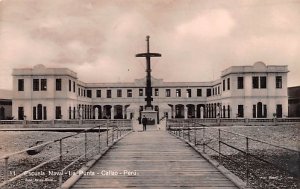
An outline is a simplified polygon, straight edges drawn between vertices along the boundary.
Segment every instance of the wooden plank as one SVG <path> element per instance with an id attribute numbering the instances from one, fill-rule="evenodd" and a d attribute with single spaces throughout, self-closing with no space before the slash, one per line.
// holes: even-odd
<path id="1" fill-rule="evenodd" d="M 186 144 L 167 133 L 162 131 L 149 131 L 145 132 L 136 132 L 131 134 L 116 144 L 90 171 L 93 175 L 84 175 L 72 188 L 125 188 L 129 187 L 140 188 L 175 188 L 179 187 L 198 188 L 212 188 L 229 189 L 237 188 L 234 184 L 203 158 Z"/>

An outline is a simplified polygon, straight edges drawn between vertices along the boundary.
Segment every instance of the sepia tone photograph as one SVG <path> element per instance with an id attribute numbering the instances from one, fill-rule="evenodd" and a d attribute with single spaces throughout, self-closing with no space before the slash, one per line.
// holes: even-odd
<path id="1" fill-rule="evenodd" d="M 299 189 L 300 169 L 300 52 L 300 0 L 114 0 L 0 0 L 0 189 L 76 189 L 145 188 L 238 189 Z"/>

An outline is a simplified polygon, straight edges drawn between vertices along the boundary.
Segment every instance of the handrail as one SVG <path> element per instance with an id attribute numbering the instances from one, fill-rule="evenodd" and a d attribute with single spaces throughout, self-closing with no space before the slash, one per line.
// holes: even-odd
<path id="1" fill-rule="evenodd" d="M 3 159 L 9 158 L 11 156 L 26 152 L 26 151 L 31 150 L 33 150 L 37 148 L 51 144 L 59 141 L 65 139 L 78 135 L 91 130 L 97 127 L 98 127 L 100 126 L 96 126 L 80 131 L 79 131 L 74 134 L 69 135 L 64 137 L 62 137 L 58 139 L 52 140 L 38 145 L 28 148 L 15 152 L 0 157 L 0 160 Z"/>
<path id="2" fill-rule="evenodd" d="M 205 136 L 205 130 L 209 128 L 204 125 L 201 125 L 204 127 L 200 127 L 194 123 L 186 121 L 187 122 L 173 123 L 169 123 L 168 128 L 169 132 L 183 139 L 188 142 L 192 142 L 195 146 L 199 145 L 198 141 L 202 139 L 203 143 L 201 145 L 204 153 L 206 153 L 205 148 L 206 147 L 211 150 L 218 154 L 218 160 L 219 164 L 223 164 L 222 163 L 221 157 L 228 159 L 236 164 L 242 164 L 236 161 L 231 157 L 221 152 L 222 144 L 243 154 L 246 158 L 244 162 L 246 174 L 245 173 L 246 181 L 246 185 L 249 185 L 250 174 L 255 177 L 260 178 L 255 174 L 257 173 L 252 171 L 252 164 L 249 158 L 254 158 L 253 160 L 260 162 L 266 163 L 266 165 L 272 166 L 276 170 L 285 171 L 283 172 L 288 173 L 293 176 L 297 175 L 287 168 L 282 167 L 262 157 L 256 155 L 250 152 L 250 147 L 249 142 L 251 141 L 258 142 L 272 146 L 277 148 L 286 150 L 300 154 L 300 151 L 286 147 L 281 146 L 264 141 L 241 134 L 226 130 L 218 128 L 218 137 L 209 136 L 209 137 Z M 230 141 L 230 136 L 228 139 L 228 135 L 222 136 L 222 133 L 228 133 L 245 138 L 246 140 L 246 148 L 241 148 L 231 144 Z M 263 179 L 258 179 L 257 183 L 258 182 L 263 182 L 266 184 L 273 184 Z M 210 145 L 210 142 L 205 142 L 208 139 L 213 139 L 217 143 Z M 202 129 L 202 132 L 197 134 L 197 130 Z M 178 129 L 178 127 L 181 123 L 181 130 Z M 216 147 L 213 145 L 219 145 Z M 227 140 L 230 142 L 228 144 Z M 223 138 L 227 136 L 227 138 Z"/>
<path id="3" fill-rule="evenodd" d="M 132 125 L 131 121 L 125 121 L 127 122 L 122 121 L 122 125 L 119 124 L 120 120 L 112 122 L 108 122 L 88 128 L 82 130 L 73 134 L 66 136 L 53 140 L 48 141 L 38 145 L 8 154 L 1 157 L 0 158 L 5 160 L 5 165 L 4 182 L 0 183 L 0 187 L 12 182 L 24 176 L 28 173 L 34 171 L 39 168 L 59 158 L 60 164 L 62 166 L 62 157 L 68 154 L 79 147 L 79 145 L 74 146 L 64 152 L 63 153 L 63 148 L 62 144 L 63 140 L 79 135 L 84 133 L 84 153 L 77 158 L 72 160 L 72 162 L 67 165 L 61 170 L 62 172 L 69 168 L 84 157 L 87 162 L 87 155 L 94 151 L 95 149 L 99 148 L 98 153 L 101 153 L 101 145 L 106 144 L 107 148 L 109 143 L 112 143 L 117 139 L 128 132 L 128 131 L 132 130 Z M 9 166 L 8 162 L 9 158 L 13 156 L 18 154 L 23 153 L 29 150 L 33 150 L 51 144 L 57 143 L 59 141 L 59 155 L 56 156 L 46 161 L 41 163 L 36 166 L 13 177 L 9 179 L 8 176 L 8 166 Z M 87 146 L 88 141 L 86 133 L 98 127 L 99 132 L 98 137 L 98 144 L 88 150 Z M 101 128 L 106 128 L 106 141 L 101 141 Z M 59 186 L 63 185 L 62 184 L 62 174 L 59 175 Z M 128 128 L 130 129 L 123 129 Z M 109 133 L 110 130 L 110 135 Z"/>
<path id="4" fill-rule="evenodd" d="M 259 142 L 270 145 L 275 147 L 280 148 L 287 150 L 293 151 L 296 152 L 300 152 L 300 151 L 286 147 L 277 145 L 276 144 L 272 144 L 268 142 L 258 139 L 257 139 L 241 134 L 230 131 L 224 130 L 225 129 L 220 129 L 221 131 L 233 134 L 239 136 L 247 138 L 257 142 Z"/>

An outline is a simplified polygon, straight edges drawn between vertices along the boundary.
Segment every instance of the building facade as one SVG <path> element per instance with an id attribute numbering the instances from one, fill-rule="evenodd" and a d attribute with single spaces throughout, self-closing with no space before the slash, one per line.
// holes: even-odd
<path id="1" fill-rule="evenodd" d="M 7 120 L 12 119 L 12 101 L 11 97 L 12 95 L 12 91 L 0 89 L 0 120 Z"/>
<path id="2" fill-rule="evenodd" d="M 289 99 L 288 97 L 289 105 L 288 116 L 291 117 L 300 117 L 300 86 L 295 86 L 293 87 L 289 87 L 288 89 L 288 93 Z"/>
<path id="3" fill-rule="evenodd" d="M 208 82 L 165 82 L 161 79 L 152 78 L 153 94 L 153 103 L 154 109 L 158 112 L 157 116 L 158 120 L 165 116 L 169 118 L 264 118 L 283 117 L 288 115 L 287 76 L 288 71 L 287 66 L 266 66 L 263 62 L 258 62 L 251 66 L 233 66 L 223 71 L 220 78 L 214 81 Z M 137 119 L 145 107 L 145 78 L 126 83 L 85 83 L 79 80 L 76 73 L 66 68 L 47 68 L 42 65 L 38 65 L 32 68 L 13 69 L 13 115 L 16 119 L 39 120 L 47 120 L 62 119 L 66 120 L 75 119 Z"/>

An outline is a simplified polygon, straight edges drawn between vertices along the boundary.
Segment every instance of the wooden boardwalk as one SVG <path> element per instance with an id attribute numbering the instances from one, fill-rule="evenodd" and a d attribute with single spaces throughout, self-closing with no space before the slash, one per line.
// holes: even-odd
<path id="1" fill-rule="evenodd" d="M 185 143 L 164 131 L 149 131 L 145 132 L 135 132 L 129 135 L 120 141 L 91 168 L 90 173 L 96 175 L 84 175 L 72 188 L 76 189 L 117 188 L 176 188 L 180 187 L 189 188 L 213 188 L 228 189 L 237 188 L 234 184 L 190 147 Z"/>

